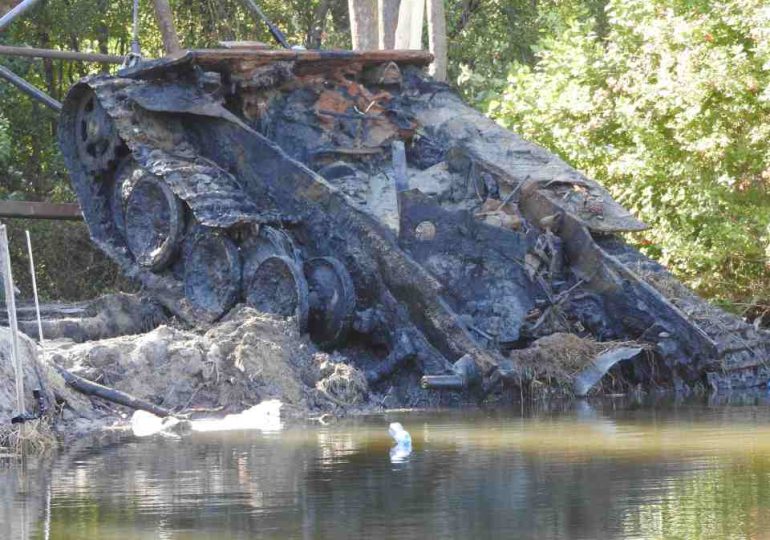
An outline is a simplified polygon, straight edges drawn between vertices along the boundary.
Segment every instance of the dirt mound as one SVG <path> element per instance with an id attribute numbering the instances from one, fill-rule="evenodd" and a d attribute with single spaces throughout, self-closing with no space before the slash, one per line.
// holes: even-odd
<path id="1" fill-rule="evenodd" d="M 163 325 L 145 333 L 78 343 L 72 339 L 47 340 L 44 352 L 29 338 L 21 336 L 28 410 L 35 410 L 31 390 L 42 386 L 49 395 L 51 410 L 45 421 L 67 440 L 125 419 L 127 410 L 103 399 L 86 397 L 66 386 L 55 365 L 88 380 L 119 391 L 175 413 L 214 416 L 240 412 L 266 400 L 277 399 L 283 403 L 282 417 L 306 418 L 320 412 L 332 412 L 336 415 L 375 411 L 387 407 L 423 407 L 458 404 L 463 398 L 457 394 L 423 390 L 420 386 L 420 374 L 412 365 L 402 369 L 370 390 L 365 374 L 366 367 L 382 359 L 364 354 L 358 349 L 348 348 L 332 353 L 319 351 L 306 336 L 301 336 L 295 320 L 268 315 L 246 307 L 239 307 L 204 332 Z M 0 328 L 0 425 L 10 426 L 10 419 L 15 413 L 15 385 L 8 330 Z M 19 430 L 6 429 L 6 438 Z"/>
<path id="2" fill-rule="evenodd" d="M 294 321 L 277 318 L 244 307 L 237 309 L 203 335 L 167 326 L 161 326 L 146 334 L 122 337 L 81 344 L 59 344 L 53 360 L 83 377 L 120 390 L 174 411 L 203 409 L 227 412 L 239 411 L 266 399 L 278 398 L 291 409 L 304 410 L 314 409 L 329 401 L 337 405 L 359 404 L 366 394 L 366 383 L 362 376 L 355 379 L 360 397 L 351 397 L 354 392 L 341 392 L 339 380 L 343 371 L 348 376 L 351 368 L 338 366 L 326 374 L 330 381 L 324 383 L 320 368 L 329 356 L 319 352 L 307 338 L 299 335 Z"/>
<path id="3" fill-rule="evenodd" d="M 38 405 L 33 397 L 33 390 L 42 389 L 44 400 L 48 409 L 46 416 L 40 421 L 35 421 L 25 433 L 25 437 L 34 445 L 43 440 L 51 439 L 49 425 L 66 410 L 68 418 L 78 423 L 89 423 L 99 416 L 98 412 L 92 409 L 89 400 L 68 388 L 60 375 L 46 363 L 40 361 L 40 349 L 32 340 L 23 335 L 19 335 L 18 343 L 21 362 L 23 369 L 25 407 L 28 413 L 35 413 L 38 409 Z M 0 447 L 14 447 L 19 441 L 15 438 L 19 431 L 11 428 L 11 419 L 19 413 L 17 406 L 15 369 L 11 354 L 10 330 L 0 326 Z"/>

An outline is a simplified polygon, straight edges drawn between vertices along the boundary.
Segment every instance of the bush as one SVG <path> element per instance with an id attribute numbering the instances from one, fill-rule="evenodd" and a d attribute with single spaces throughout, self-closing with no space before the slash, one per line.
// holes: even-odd
<path id="1" fill-rule="evenodd" d="M 698 292 L 722 301 L 749 302 L 770 297 L 770 35 L 770 9 L 763 0 L 720 0 L 703 4 L 654 0 L 610 0 L 607 9 L 607 33 L 603 39 L 593 34 L 594 21 L 574 22 L 558 36 L 540 40 L 535 67 L 514 62 L 505 81 L 489 81 L 489 86 L 502 91 L 485 93 L 481 104 L 498 122 L 544 145 L 607 186 L 616 198 L 652 227 L 631 239 L 645 252 L 661 261 Z"/>
<path id="2" fill-rule="evenodd" d="M 33 295 L 27 251 L 25 229 L 30 231 L 36 268 L 36 278 L 41 300 L 57 300 L 66 301 L 90 299 L 109 292 L 125 291 L 130 292 L 138 290 L 136 285 L 124 277 L 118 266 L 105 256 L 91 241 L 85 224 L 76 222 L 25 220 L 7 220 L 14 282 L 21 293 L 21 298 L 31 299 Z"/>

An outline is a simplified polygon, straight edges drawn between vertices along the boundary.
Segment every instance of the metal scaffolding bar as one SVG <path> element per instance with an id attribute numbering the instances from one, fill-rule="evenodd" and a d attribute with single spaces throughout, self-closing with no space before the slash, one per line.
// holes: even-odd
<path id="1" fill-rule="evenodd" d="M 70 51 L 63 51 L 50 49 L 46 49 L 0 45 L 0 55 L 21 57 L 44 58 L 102 63 L 123 64 L 124 58 L 120 56 L 95 53 L 86 53 Z"/>
<path id="2" fill-rule="evenodd" d="M 27 244 L 28 256 L 29 260 L 31 280 L 33 291 L 38 331 L 39 342 L 42 348 L 44 344 L 44 339 L 38 292 L 36 280 L 36 274 L 31 241 L 29 230 L 25 231 Z"/>
<path id="3" fill-rule="evenodd" d="M 82 216 L 79 205 L 72 203 L 54 203 L 40 202 L 18 201 L 0 201 L 0 218 L 15 218 L 38 219 L 65 220 L 81 220 Z"/>
<path id="4" fill-rule="evenodd" d="M 15 86 L 21 91 L 36 100 L 42 103 L 57 112 L 61 112 L 62 104 L 11 71 L 0 65 L 0 78 L 4 79 Z"/>
<path id="5" fill-rule="evenodd" d="M 17 411 L 19 415 L 26 415 L 26 410 L 24 396 L 24 374 L 22 362 L 19 350 L 18 335 L 18 326 L 16 317 L 15 294 L 13 282 L 8 240 L 6 227 L 0 223 L 0 276 L 4 285 L 5 297 L 5 302 L 8 314 L 9 325 L 11 344 L 11 351 L 14 367 L 16 383 Z"/>
<path id="6" fill-rule="evenodd" d="M 13 8 L 0 19 L 0 31 L 4 30 L 8 26 L 17 18 L 36 5 L 41 0 L 23 0 Z"/>

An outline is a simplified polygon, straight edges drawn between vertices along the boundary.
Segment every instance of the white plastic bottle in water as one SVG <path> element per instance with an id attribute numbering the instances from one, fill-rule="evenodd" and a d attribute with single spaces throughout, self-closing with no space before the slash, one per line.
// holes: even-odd
<path id="1" fill-rule="evenodd" d="M 400 462 L 405 461 L 412 451 L 412 443 L 410 434 L 406 431 L 400 423 L 394 422 L 389 425 L 389 433 L 396 443 L 390 450 L 390 457 L 392 462 Z"/>
<path id="2" fill-rule="evenodd" d="M 411 436 L 403 427 L 399 422 L 394 422 L 389 425 L 389 433 L 390 435 L 398 445 L 407 445 L 411 446 Z"/>

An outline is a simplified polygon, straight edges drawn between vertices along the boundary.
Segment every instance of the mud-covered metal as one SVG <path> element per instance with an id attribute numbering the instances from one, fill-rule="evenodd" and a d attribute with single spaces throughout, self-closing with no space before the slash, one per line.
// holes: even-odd
<path id="1" fill-rule="evenodd" d="M 140 265 L 154 271 L 162 270 L 173 258 L 181 243 L 184 231 L 184 207 L 167 185 L 150 174 L 144 174 L 128 184 L 121 184 L 113 200 L 116 225 L 122 225 L 125 238 L 129 248 L 136 262 Z"/>
<path id="2" fill-rule="evenodd" d="M 187 240 L 182 259 L 185 300 L 190 303 L 190 310 L 204 321 L 212 321 L 218 319 L 241 299 L 241 264 L 239 250 L 235 243 L 221 230 L 198 227 Z"/>
<path id="3" fill-rule="evenodd" d="M 484 379 L 483 392 L 500 380 L 521 386 L 527 377 L 512 353 L 553 332 L 568 332 L 590 340 L 636 342 L 654 354 L 621 365 L 629 383 L 724 387 L 765 383 L 770 336 L 688 293 L 665 271 L 622 242 L 617 233 L 644 230 L 646 226 L 615 202 L 604 188 L 543 149 L 503 129 L 463 103 L 447 86 L 432 81 L 422 70 L 431 57 L 419 51 L 326 52 L 310 51 L 212 50 L 193 51 L 126 69 L 117 77 L 92 77 L 75 84 L 64 103 L 59 135 L 64 156 L 94 241 L 173 313 L 195 325 L 220 319 L 236 302 L 245 302 L 275 316 L 293 316 L 321 347 L 345 351 L 360 359 L 372 385 L 411 364 L 437 386 L 468 386 L 478 379 L 472 363 Z M 110 139 L 110 154 L 83 151 L 83 133 L 87 145 Z"/>
<path id="4" fill-rule="evenodd" d="M 262 260 L 248 278 L 248 282 L 245 286 L 245 293 L 246 303 L 262 312 L 287 317 L 295 317 L 297 321 L 300 332 L 306 332 L 308 326 L 309 304 L 309 294 L 308 285 L 301 269 L 294 260 L 286 256 L 272 255 Z"/>
<path id="5" fill-rule="evenodd" d="M 334 257 L 316 257 L 304 262 L 304 273 L 308 283 L 310 294 L 310 312 L 309 331 L 314 340 L 327 347 L 341 343 L 347 335 L 352 319 L 356 305 L 356 299 L 353 281 L 343 263 Z"/>
<path id="6" fill-rule="evenodd" d="M 107 170 L 113 163 L 119 143 L 117 134 L 111 119 L 93 92 L 86 91 L 82 93 L 78 100 L 76 113 L 77 121 L 73 134 L 78 157 L 86 169 L 95 174 Z"/>

